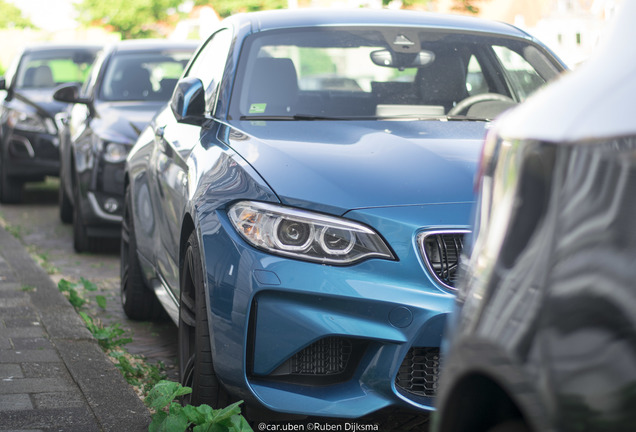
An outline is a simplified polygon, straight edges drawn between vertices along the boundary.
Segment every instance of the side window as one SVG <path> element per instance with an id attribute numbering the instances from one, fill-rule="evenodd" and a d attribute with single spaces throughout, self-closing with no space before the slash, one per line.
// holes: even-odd
<path id="1" fill-rule="evenodd" d="M 494 46 L 493 49 L 504 70 L 506 76 L 513 91 L 517 94 L 519 101 L 523 101 L 531 94 L 544 84 L 545 80 L 541 77 L 532 65 L 518 53 L 506 47 L 500 46 Z"/>
<path id="2" fill-rule="evenodd" d="M 475 95 L 489 92 L 489 89 L 483 73 L 482 68 L 479 62 L 475 56 L 471 55 L 468 65 L 467 71 L 466 86 L 469 95 Z"/>
<path id="3" fill-rule="evenodd" d="M 206 111 L 212 113 L 215 107 L 219 84 L 222 78 L 227 59 L 227 55 L 231 44 L 231 31 L 228 29 L 222 29 L 215 33 L 208 41 L 193 63 L 186 75 L 199 78 L 202 82 L 206 91 Z"/>

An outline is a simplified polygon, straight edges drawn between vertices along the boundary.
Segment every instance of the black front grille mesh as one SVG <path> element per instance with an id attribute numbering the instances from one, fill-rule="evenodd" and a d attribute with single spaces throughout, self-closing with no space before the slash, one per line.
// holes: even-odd
<path id="1" fill-rule="evenodd" d="M 455 288 L 455 284 L 458 276 L 459 262 L 463 248 L 464 238 L 465 232 L 457 233 L 435 233 L 423 235 L 420 240 L 420 248 L 429 268 L 442 284 L 450 288 Z"/>
<path id="2" fill-rule="evenodd" d="M 433 397 L 436 393 L 440 367 L 440 357 L 439 348 L 411 348 L 405 357 L 399 369 L 396 379 L 396 386 L 409 393 L 419 396 Z"/>
<path id="3" fill-rule="evenodd" d="M 290 360 L 290 372 L 294 375 L 333 375 L 343 373 L 346 369 L 352 353 L 352 345 L 349 340 L 337 337 L 329 337 L 320 340 L 307 347 L 294 355 Z"/>

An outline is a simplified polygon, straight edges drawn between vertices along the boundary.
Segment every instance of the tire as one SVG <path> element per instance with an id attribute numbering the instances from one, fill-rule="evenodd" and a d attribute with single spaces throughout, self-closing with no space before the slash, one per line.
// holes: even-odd
<path id="1" fill-rule="evenodd" d="M 132 214 L 132 199 L 129 185 L 125 192 L 120 249 L 120 291 L 122 306 L 125 313 L 132 320 L 150 320 L 159 318 L 162 313 L 162 308 L 154 293 L 146 285 L 137 254 L 136 236 Z"/>
<path id="2" fill-rule="evenodd" d="M 214 408 L 221 408 L 227 406 L 230 400 L 229 395 L 217 378 L 214 368 L 211 350 L 209 325 L 207 315 L 200 250 L 196 237 L 196 232 L 189 237 L 181 271 L 180 283 L 181 287 L 181 295 L 179 313 L 179 328 L 178 335 L 180 376 L 182 385 L 192 388 L 192 393 L 182 398 L 182 403 L 195 405 L 206 404 Z"/>
<path id="3" fill-rule="evenodd" d="M 59 214 L 61 221 L 65 224 L 69 224 L 73 222 L 73 206 L 65 190 L 65 186 L 63 181 L 60 181 L 59 191 L 58 192 Z"/>
<path id="4" fill-rule="evenodd" d="M 531 432 L 531 429 L 521 420 L 509 420 L 502 423 L 496 425 L 488 430 L 488 432 Z"/>
<path id="5" fill-rule="evenodd" d="M 96 241 L 88 236 L 81 212 L 80 208 L 79 193 L 76 187 L 74 190 L 75 205 L 73 207 L 73 215 L 72 219 L 73 227 L 73 243 L 75 251 L 79 253 L 86 252 L 91 252 L 95 249 Z"/>
<path id="6" fill-rule="evenodd" d="M 23 183 L 11 178 L 7 175 L 5 157 L 0 160 L 0 202 L 5 203 L 20 203 L 22 200 L 22 195 Z"/>

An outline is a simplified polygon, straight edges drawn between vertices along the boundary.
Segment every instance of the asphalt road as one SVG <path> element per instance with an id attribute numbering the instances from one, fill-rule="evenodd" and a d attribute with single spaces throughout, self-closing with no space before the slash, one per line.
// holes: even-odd
<path id="1" fill-rule="evenodd" d="M 176 381 L 178 375 L 176 362 L 177 352 L 177 328 L 170 320 L 158 322 L 141 322 L 129 320 L 124 314 L 119 297 L 119 241 L 104 242 L 103 252 L 95 254 L 75 254 L 72 243 L 72 225 L 64 225 L 59 218 L 57 199 L 58 179 L 48 179 L 46 183 L 26 184 L 23 203 L 16 205 L 0 204 L 0 219 L 3 219 L 9 231 L 20 240 L 56 283 L 63 279 L 76 282 L 82 277 L 96 284 L 99 290 L 94 293 L 86 293 L 92 296 L 99 294 L 107 298 L 106 310 L 101 310 L 93 300 L 85 306 L 95 316 L 107 324 L 118 322 L 124 328 L 131 332 L 133 341 L 125 346 L 130 353 L 144 355 L 149 362 L 161 361 L 165 364 L 168 377 Z"/>

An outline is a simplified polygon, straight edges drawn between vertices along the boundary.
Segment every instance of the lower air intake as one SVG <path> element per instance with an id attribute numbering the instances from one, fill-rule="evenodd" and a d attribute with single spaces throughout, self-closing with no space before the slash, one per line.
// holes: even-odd
<path id="1" fill-rule="evenodd" d="M 333 375 L 343 373 L 346 369 L 352 353 L 352 345 L 350 341 L 346 339 L 335 337 L 329 337 L 320 340 L 307 347 L 294 355 L 290 360 L 290 374 L 295 375 Z"/>
<path id="2" fill-rule="evenodd" d="M 435 396 L 437 390 L 440 365 L 440 355 L 439 348 L 411 348 L 405 357 L 399 369 L 396 379 L 396 386 L 409 393 L 419 396 L 431 397 Z"/>

